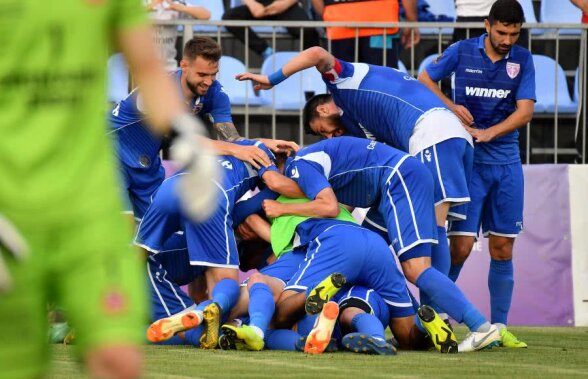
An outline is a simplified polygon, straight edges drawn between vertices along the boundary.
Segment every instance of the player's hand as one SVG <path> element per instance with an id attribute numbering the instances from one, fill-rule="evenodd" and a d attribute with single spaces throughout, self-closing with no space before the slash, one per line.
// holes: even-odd
<path id="1" fill-rule="evenodd" d="M 0 293 L 8 291 L 12 285 L 12 281 L 4 260 L 4 255 L 9 255 L 9 259 L 13 259 L 18 261 L 22 261 L 28 257 L 29 250 L 26 242 L 12 223 L 1 214 L 0 215 Z"/>
<path id="2" fill-rule="evenodd" d="M 299 145 L 292 141 L 259 138 L 259 142 L 260 141 L 269 148 L 272 152 L 277 153 L 285 153 L 289 156 L 292 152 L 296 152 L 300 149 Z"/>
<path id="3" fill-rule="evenodd" d="M 420 33 L 418 28 L 404 28 L 402 31 L 401 39 L 401 43 L 404 48 L 408 49 L 416 45 L 420 42 Z"/>
<path id="4" fill-rule="evenodd" d="M 217 162 L 217 157 L 204 136 L 206 132 L 201 122 L 187 113 L 183 113 L 172 119 L 172 127 L 177 133 L 171 148 L 171 155 L 173 160 L 179 163 L 186 174 L 181 176 L 177 189 L 182 206 L 187 215 L 193 220 L 198 222 L 206 220 L 215 209 L 219 190 L 214 181 L 219 181 L 221 173 Z"/>
<path id="5" fill-rule="evenodd" d="M 247 162 L 256 169 L 260 169 L 262 167 L 269 167 L 272 163 L 269 157 L 263 150 L 256 146 L 247 146 L 237 145 L 232 152 L 232 156 L 242 161 Z"/>
<path id="6" fill-rule="evenodd" d="M 267 217 L 270 218 L 274 218 L 278 217 L 282 215 L 282 204 L 274 200 L 271 200 L 267 199 L 263 201 L 262 206 Z"/>
<path id="7" fill-rule="evenodd" d="M 266 16 L 272 16 L 280 14 L 286 11 L 292 5 L 290 2 L 283 0 L 276 0 L 272 2 L 272 3 L 265 7 L 265 12 Z"/>
<path id="8" fill-rule="evenodd" d="M 495 135 L 492 129 L 493 128 L 483 129 L 478 129 L 470 127 L 466 127 L 466 129 L 470 134 L 473 138 L 476 143 L 483 143 L 492 141 L 496 136 Z"/>
<path id="9" fill-rule="evenodd" d="M 258 239 L 258 235 L 255 232 L 247 223 L 248 222 L 244 222 L 240 224 L 239 225 L 236 230 L 238 234 L 243 240 L 248 241 Z"/>
<path id="10" fill-rule="evenodd" d="M 240 81 L 249 80 L 256 82 L 254 86 L 254 90 L 260 90 L 262 89 L 267 90 L 273 87 L 270 83 L 267 75 L 263 75 L 250 73 L 243 73 L 235 76 L 235 79 Z"/>
<path id="11" fill-rule="evenodd" d="M 461 105 L 460 105 L 455 104 L 451 109 L 451 110 L 459 119 L 463 126 L 470 127 L 474 123 L 474 119 L 473 117 L 467 108 Z"/>

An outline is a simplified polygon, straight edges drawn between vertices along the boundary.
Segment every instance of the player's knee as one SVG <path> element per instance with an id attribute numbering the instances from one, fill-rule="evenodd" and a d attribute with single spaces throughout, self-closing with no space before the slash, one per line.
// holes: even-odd
<path id="1" fill-rule="evenodd" d="M 474 240 L 471 241 L 463 239 L 454 239 L 452 238 L 450 243 L 451 261 L 452 264 L 463 264 L 468 258 L 473 247 Z"/>
<path id="2" fill-rule="evenodd" d="M 266 278 L 266 276 L 258 272 L 254 272 L 249 278 L 247 284 L 247 285 L 250 290 L 252 286 L 257 283 L 268 284 Z"/>
<path id="3" fill-rule="evenodd" d="M 501 237 L 491 236 L 490 241 L 489 248 L 491 257 L 495 260 L 508 260 L 512 259 L 512 254 L 514 242 L 514 239 L 505 237 Z"/>

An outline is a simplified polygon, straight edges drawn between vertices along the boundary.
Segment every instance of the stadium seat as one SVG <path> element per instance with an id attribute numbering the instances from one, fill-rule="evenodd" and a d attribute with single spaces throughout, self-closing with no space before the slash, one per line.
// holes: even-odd
<path id="1" fill-rule="evenodd" d="M 427 10 L 432 14 L 436 16 L 444 15 L 452 18 L 455 20 L 456 16 L 455 5 L 454 0 L 438 0 L 430 1 L 426 2 L 430 5 Z M 439 34 L 439 28 L 420 28 L 420 33 L 425 34 Z M 442 28 L 440 33 L 448 35 L 453 33 L 453 28 Z"/>
<path id="2" fill-rule="evenodd" d="M 232 105 L 244 105 L 248 103 L 250 105 L 261 105 L 262 101 L 260 97 L 255 95 L 253 88 L 253 83 L 250 81 L 246 81 L 240 82 L 235 79 L 236 74 L 247 72 L 245 65 L 238 59 L 228 56 L 222 56 L 219 65 L 219 72 L 216 79 L 222 84 L 225 91 L 229 97 Z"/>
<path id="3" fill-rule="evenodd" d="M 439 54 L 433 54 L 424 58 L 419 65 L 417 75 L 421 73 L 435 58 L 439 56 Z"/>
<path id="4" fill-rule="evenodd" d="M 257 33 L 272 33 L 273 29 L 275 29 L 276 33 L 279 34 L 287 34 L 287 32 L 286 28 L 282 27 L 277 27 L 275 28 L 271 26 L 255 26 L 251 29 Z M 230 4 L 232 8 L 233 7 L 239 6 L 243 4 L 244 3 L 240 0 L 231 0 Z"/>
<path id="5" fill-rule="evenodd" d="M 535 13 L 533 5 L 533 0 L 518 0 L 521 5 L 523 9 L 525 20 L 525 22 L 530 24 L 533 23 L 538 23 Z M 542 34 L 544 31 L 544 29 L 540 29 L 535 28 L 531 29 L 531 34 L 536 35 Z"/>
<path id="6" fill-rule="evenodd" d="M 222 20 L 222 16 L 224 12 L 224 7 L 223 0 L 186 0 L 187 5 L 200 6 L 208 9 L 211 13 L 210 21 L 218 21 Z M 207 33 L 216 33 L 219 27 L 212 25 L 195 25 L 193 28 L 194 32 Z M 223 27 L 221 27 L 221 33 L 227 30 Z"/>
<path id="7" fill-rule="evenodd" d="M 579 77 L 580 73 L 579 68 L 577 68 L 575 74 L 574 80 L 574 84 L 573 101 L 577 104 L 579 100 Z"/>
<path id="8" fill-rule="evenodd" d="M 572 113 L 576 111 L 577 105 L 571 100 L 564 71 L 560 65 L 557 65 L 557 77 L 558 85 L 556 91 L 555 82 L 555 76 L 556 62 L 552 58 L 541 55 L 533 55 L 535 71 L 535 75 L 537 103 L 535 105 L 535 112 L 538 113 L 544 112 L 551 113 L 555 112 L 555 94 L 557 91 L 557 100 L 558 112 L 565 113 Z"/>
<path id="9" fill-rule="evenodd" d="M 108 102 L 117 103 L 124 99 L 129 94 L 129 72 L 127 64 L 121 52 L 113 55 L 108 60 L 107 65 L 108 83 L 107 90 Z"/>
<path id="10" fill-rule="evenodd" d="M 326 93 L 326 86 L 322 80 L 321 76 L 315 68 L 309 68 L 291 76 L 270 91 L 260 91 L 260 95 L 263 100 L 264 104 L 273 105 L 276 110 L 298 110 L 302 108 L 305 103 L 305 92 L 316 94 Z M 261 71 L 261 75 L 269 75 L 274 72 L 299 53 L 297 52 L 278 52 L 269 56 L 262 64 Z"/>
<path id="11" fill-rule="evenodd" d="M 568 0 L 542 0 L 540 7 L 540 18 L 542 23 L 581 23 L 582 12 L 577 8 Z M 580 29 L 560 29 L 560 34 L 580 34 Z M 549 32 L 555 32 L 555 30 L 549 30 Z"/>

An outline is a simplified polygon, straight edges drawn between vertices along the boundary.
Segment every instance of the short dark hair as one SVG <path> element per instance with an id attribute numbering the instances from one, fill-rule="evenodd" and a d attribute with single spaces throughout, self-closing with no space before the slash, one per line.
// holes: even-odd
<path id="1" fill-rule="evenodd" d="M 303 111 L 302 117 L 303 127 L 306 134 L 318 135 L 310 128 L 310 122 L 319 116 L 317 109 L 318 106 L 332 101 L 332 96 L 329 94 L 317 94 L 308 100 L 305 105 Z"/>
<path id="2" fill-rule="evenodd" d="M 488 20 L 491 26 L 498 22 L 506 25 L 517 24 L 521 24 L 525 22 L 524 13 L 522 7 L 517 0 L 497 0 L 492 6 L 489 13 Z"/>
<path id="3" fill-rule="evenodd" d="M 183 53 L 183 58 L 191 61 L 197 59 L 195 58 L 199 56 L 203 58 L 208 61 L 217 62 L 219 61 L 222 53 L 220 47 L 216 41 L 208 37 L 202 37 L 196 36 L 185 43 Z"/>

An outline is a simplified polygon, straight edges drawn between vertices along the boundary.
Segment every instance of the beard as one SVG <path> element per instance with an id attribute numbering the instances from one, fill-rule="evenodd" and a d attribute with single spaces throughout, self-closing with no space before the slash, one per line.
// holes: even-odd
<path id="1" fill-rule="evenodd" d="M 187 80 L 186 79 L 186 84 L 189 89 L 194 95 L 195 96 L 201 96 L 205 95 L 207 91 L 202 92 L 204 93 L 199 93 L 202 91 L 199 91 L 198 86 L 194 84 Z"/>
<path id="2" fill-rule="evenodd" d="M 490 37 L 490 43 L 495 52 L 501 55 L 505 55 L 509 53 L 512 48 L 512 45 L 502 45 L 498 43 L 495 43 Z"/>

